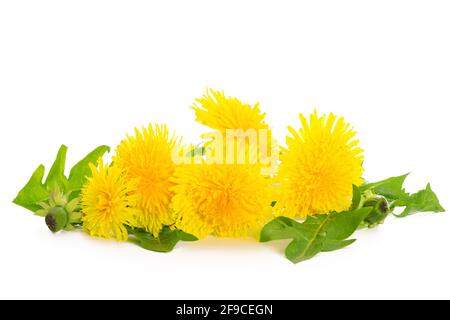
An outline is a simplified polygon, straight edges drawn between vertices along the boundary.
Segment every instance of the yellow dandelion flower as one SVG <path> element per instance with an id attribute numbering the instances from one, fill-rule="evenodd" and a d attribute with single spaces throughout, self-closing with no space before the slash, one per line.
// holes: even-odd
<path id="1" fill-rule="evenodd" d="M 157 236 L 164 225 L 170 225 L 174 223 L 174 217 L 170 207 L 170 203 L 173 193 L 170 188 L 174 185 L 170 180 L 174 172 L 176 166 L 172 158 L 172 153 L 178 146 L 179 141 L 174 136 L 170 136 L 166 125 L 149 125 L 148 128 L 142 128 L 142 130 L 135 129 L 135 136 L 129 136 L 119 144 L 116 150 L 116 155 L 112 158 L 115 164 L 126 171 L 128 179 L 138 179 L 137 193 L 140 197 L 138 208 L 140 212 L 137 217 L 135 226 L 146 230 Z"/>
<path id="2" fill-rule="evenodd" d="M 332 211 L 344 211 L 350 206 L 352 195 L 352 184 L 358 185 L 362 183 L 363 163 L 362 149 L 358 146 L 359 141 L 354 138 L 356 133 L 342 118 L 338 118 L 332 114 L 319 116 L 315 110 L 308 120 L 302 115 L 299 116 L 303 127 L 297 132 L 292 127 L 288 127 L 292 136 L 287 137 L 287 148 L 282 149 L 281 162 L 279 170 L 279 176 L 281 184 L 279 200 L 277 204 L 278 214 L 293 217 L 304 217 L 309 214 L 328 213 Z"/>
<path id="3" fill-rule="evenodd" d="M 215 130 L 203 136 L 213 138 L 206 145 L 213 149 L 213 145 L 219 149 L 211 151 L 210 159 L 217 156 L 220 161 L 215 163 L 240 164 L 262 164 L 266 166 L 273 165 L 276 160 L 272 156 L 278 156 L 278 151 L 276 147 L 276 142 L 268 125 L 265 121 L 265 113 L 262 113 L 257 102 L 254 106 L 241 102 L 239 99 L 225 96 L 224 92 L 209 90 L 204 96 L 196 100 L 193 108 L 196 114 L 196 120 L 201 123 Z M 222 139 L 218 145 L 212 144 L 216 139 L 216 133 L 220 133 Z"/>
<path id="4" fill-rule="evenodd" d="M 178 216 L 176 226 L 180 229 L 201 238 L 211 234 L 221 237 L 241 237 L 256 236 L 264 224 L 270 220 L 271 214 L 270 180 L 262 176 L 257 166 L 247 165 L 211 165 L 203 163 L 181 166 L 176 169 L 173 181 L 177 184 L 173 189 L 175 193 L 172 203 L 174 209 Z"/>
<path id="5" fill-rule="evenodd" d="M 91 165 L 92 176 L 88 179 L 81 192 L 81 199 L 83 228 L 89 235 L 108 239 L 113 238 L 120 240 L 126 240 L 128 236 L 127 231 L 124 224 L 132 224 L 136 213 L 134 208 L 138 199 L 135 193 L 136 187 L 136 182 L 126 180 L 122 170 L 115 166 L 109 166 L 104 164 L 100 160 L 98 166 Z"/>
<path id="6" fill-rule="evenodd" d="M 196 115 L 196 120 L 201 123 L 213 129 L 221 131 L 228 129 L 267 129 L 268 127 L 264 120 L 266 115 L 260 111 L 258 103 L 253 106 L 241 102 L 239 99 L 225 96 L 224 92 L 210 90 L 201 98 L 196 99 L 197 104 L 193 105 Z"/>

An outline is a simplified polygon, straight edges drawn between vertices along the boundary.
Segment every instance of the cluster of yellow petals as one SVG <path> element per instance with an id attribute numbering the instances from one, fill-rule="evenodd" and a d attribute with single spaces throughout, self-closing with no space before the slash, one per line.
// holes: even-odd
<path id="1" fill-rule="evenodd" d="M 92 175 L 88 179 L 81 192 L 81 203 L 83 214 L 82 220 L 84 230 L 90 235 L 107 239 L 112 238 L 119 240 L 126 240 L 128 236 L 127 230 L 124 225 L 131 225 L 135 224 L 136 208 L 138 197 L 136 193 L 137 187 L 137 181 L 126 179 L 124 173 L 119 167 L 105 165 L 101 159 L 97 165 L 90 164 Z"/>
<path id="2" fill-rule="evenodd" d="M 298 131 L 289 126 L 290 135 L 286 141 L 287 147 L 282 149 L 281 161 L 278 177 L 280 190 L 277 202 L 277 214 L 290 217 L 298 217 L 302 218 L 307 215 L 328 213 L 334 211 L 339 212 L 349 208 L 352 196 L 352 184 L 358 185 L 362 184 L 363 162 L 362 149 L 358 146 L 359 141 L 354 138 L 356 133 L 342 118 L 338 118 L 332 114 L 319 116 L 316 111 L 308 119 L 300 114 L 301 127 Z"/>
<path id="3" fill-rule="evenodd" d="M 142 228 L 157 236 L 164 225 L 172 225 L 175 221 L 175 217 L 171 209 L 170 205 L 173 194 L 171 188 L 175 185 L 171 180 L 176 166 L 172 157 L 174 150 L 179 146 L 179 141 L 175 136 L 171 135 L 165 125 L 151 125 L 141 130 L 135 129 L 135 135 L 129 136 L 119 144 L 116 150 L 116 154 L 113 158 L 114 164 L 123 169 L 128 180 L 137 180 L 137 192 L 139 199 L 137 206 L 139 213 L 136 218 L 136 223 L 132 226 Z"/>
<path id="4" fill-rule="evenodd" d="M 218 164 L 192 164 L 177 168 L 173 181 L 175 182 L 173 204 L 174 209 L 178 216 L 176 226 L 183 231 L 193 234 L 199 238 L 212 234 L 219 237 L 240 237 L 257 236 L 262 226 L 271 219 L 271 184 L 270 180 L 261 175 L 259 167 L 252 165 Z"/>
<path id="5" fill-rule="evenodd" d="M 175 227 L 200 238 L 212 235 L 223 237 L 240 237 L 257 236 L 262 226 L 276 215 L 302 218 L 307 215 L 345 210 L 350 206 L 352 185 L 362 184 L 362 152 L 355 137 L 356 133 L 343 119 L 332 114 L 319 116 L 315 111 L 308 119 L 300 114 L 301 128 L 297 130 L 289 127 L 290 135 L 286 141 L 286 146 L 276 151 L 282 155 L 278 173 L 275 177 L 264 175 L 260 164 L 208 163 L 208 151 L 199 161 L 189 164 L 178 164 L 173 161 L 174 150 L 180 147 L 180 141 L 163 125 L 151 125 L 140 130 L 136 129 L 134 135 L 126 137 L 117 147 L 112 166 L 106 166 L 101 162 L 96 166 L 92 166 L 92 175 L 81 192 L 84 229 L 94 236 L 123 240 L 127 238 L 126 225 L 145 229 L 156 237 L 164 226 Z M 263 129 L 270 130 L 257 104 L 253 106 L 211 90 L 194 104 L 197 121 L 220 133 L 228 129 Z"/>
<path id="6" fill-rule="evenodd" d="M 238 99 L 233 97 L 227 97 L 223 92 L 211 90 L 208 90 L 206 94 L 200 98 L 196 99 L 196 102 L 193 107 L 196 115 L 196 121 L 212 129 L 222 131 L 229 129 L 241 129 L 245 130 L 250 129 L 267 129 L 268 125 L 264 122 L 265 115 L 259 108 L 259 104 L 257 103 L 253 106 L 242 102 Z"/>

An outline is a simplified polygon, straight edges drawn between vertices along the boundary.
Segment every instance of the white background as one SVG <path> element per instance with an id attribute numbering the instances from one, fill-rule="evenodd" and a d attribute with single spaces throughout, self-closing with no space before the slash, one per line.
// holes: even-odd
<path id="1" fill-rule="evenodd" d="M 259 244 L 253 240 L 209 239 L 195 243 L 182 243 L 170 255 L 148 252 L 131 244 L 93 239 L 81 233 L 50 234 L 42 219 L 10 202 L 39 163 L 50 165 L 61 142 L 69 146 L 68 163 L 69 167 L 100 143 L 114 147 L 134 127 L 164 121 L 189 141 L 195 141 L 204 128 L 194 122 L 194 115 L 188 106 L 208 88 L 220 89 L 251 104 L 259 101 L 277 135 L 283 140 L 288 124 L 298 126 L 298 113 L 334 111 L 355 126 L 365 152 L 365 178 L 373 180 L 412 171 L 406 186 L 413 191 L 431 182 L 444 207 L 450 207 L 449 194 L 450 22 L 449 1 L 194 1 L 16 1 L 0 1 L 0 298 L 255 298 L 450 298 L 449 214 L 420 214 L 403 220 L 389 219 L 380 229 L 357 232 L 358 241 L 347 249 L 318 256 L 295 266 L 283 257 L 281 244 Z"/>

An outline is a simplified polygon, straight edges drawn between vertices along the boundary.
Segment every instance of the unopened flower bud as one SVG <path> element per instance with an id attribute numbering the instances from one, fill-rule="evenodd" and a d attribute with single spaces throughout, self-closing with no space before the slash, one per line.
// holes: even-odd
<path id="1" fill-rule="evenodd" d="M 65 209 L 63 208 L 58 206 L 50 209 L 47 214 L 45 218 L 45 221 L 49 229 L 53 232 L 57 232 L 65 228 L 68 222 L 68 215 Z"/>
<path id="2" fill-rule="evenodd" d="M 378 224 L 383 223 L 388 214 L 390 209 L 389 203 L 384 197 L 379 196 L 370 198 L 364 202 L 363 207 L 373 207 L 372 211 L 368 215 L 364 220 L 369 226 L 373 226 Z"/>

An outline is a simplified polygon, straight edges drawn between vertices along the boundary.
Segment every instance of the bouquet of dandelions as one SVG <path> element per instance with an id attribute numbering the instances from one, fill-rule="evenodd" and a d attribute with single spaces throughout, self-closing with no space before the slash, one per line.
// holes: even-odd
<path id="1" fill-rule="evenodd" d="M 430 185 L 415 193 L 407 193 L 402 186 L 407 174 L 371 183 L 363 180 L 363 152 L 351 126 L 333 114 L 319 115 L 316 111 L 307 118 L 300 114 L 300 129 L 290 128 L 285 147 L 279 147 L 258 105 L 252 106 L 218 92 L 210 90 L 193 105 L 197 121 L 213 130 L 203 135 L 204 142 L 196 146 L 183 146 L 181 140 L 169 132 L 165 125 L 154 124 L 135 130 L 134 135 L 128 135 L 116 148 L 110 165 L 103 162 L 103 157 L 110 149 L 106 146 L 97 147 L 72 168 L 68 178 L 65 174 L 66 146 L 62 145 L 44 182 L 44 166 L 40 165 L 13 202 L 45 218 L 46 224 L 52 232 L 77 230 L 81 229 L 91 236 L 122 241 L 129 240 L 146 249 L 161 252 L 171 251 L 179 241 L 194 241 L 210 235 L 220 237 L 253 237 L 262 242 L 285 239 L 290 241 L 285 250 L 286 258 L 296 263 L 310 258 L 318 253 L 336 250 L 352 244 L 355 240 L 349 238 L 359 228 L 379 226 L 389 214 L 402 218 L 420 211 L 437 212 L 444 211 Z"/>

